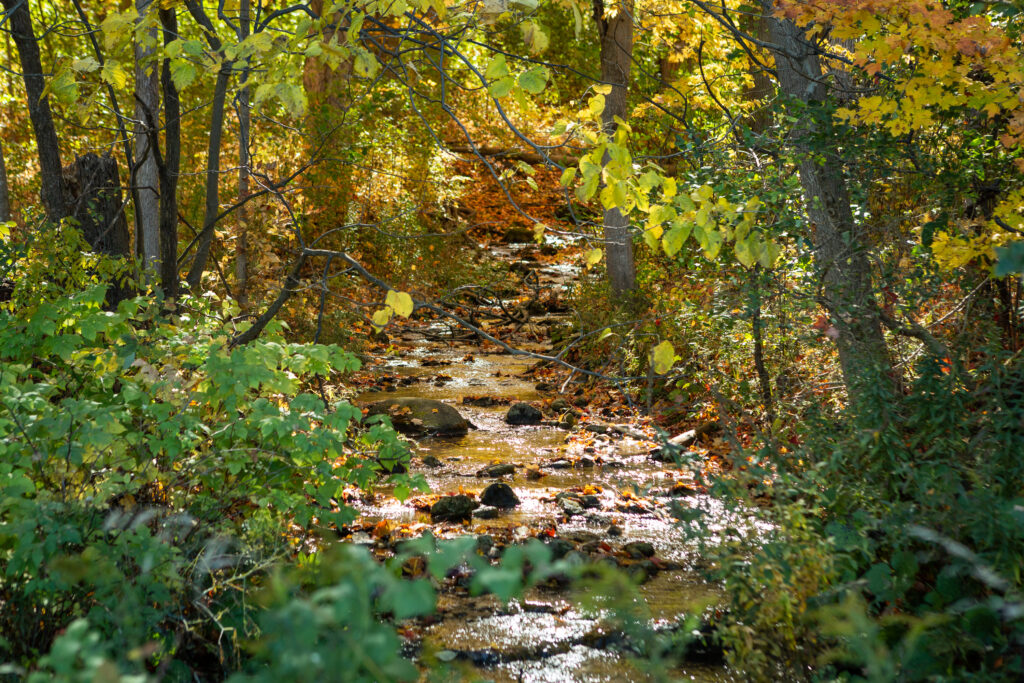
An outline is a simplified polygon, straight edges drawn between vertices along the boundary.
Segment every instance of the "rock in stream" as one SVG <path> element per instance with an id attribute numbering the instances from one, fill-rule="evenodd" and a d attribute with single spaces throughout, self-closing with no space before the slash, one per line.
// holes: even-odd
<path id="1" fill-rule="evenodd" d="M 367 406 L 367 416 L 388 415 L 395 429 L 405 434 L 420 435 L 461 436 L 466 434 L 470 426 L 469 422 L 454 408 L 440 401 L 431 399 L 411 398 L 397 398 L 375 402 Z"/>
<path id="2" fill-rule="evenodd" d="M 520 426 L 525 425 L 537 425 L 541 423 L 543 419 L 543 415 L 540 410 L 526 403 L 519 402 L 512 405 L 509 409 L 506 415 L 505 420 L 507 424 Z"/>

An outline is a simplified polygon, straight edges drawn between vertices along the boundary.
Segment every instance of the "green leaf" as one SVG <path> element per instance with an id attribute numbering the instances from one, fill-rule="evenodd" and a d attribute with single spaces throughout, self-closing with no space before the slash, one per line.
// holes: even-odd
<path id="1" fill-rule="evenodd" d="M 674 349 L 671 343 L 667 341 L 663 341 L 652 349 L 651 356 L 653 369 L 656 374 L 664 374 L 670 370 L 675 363 L 676 357 Z"/>
<path id="2" fill-rule="evenodd" d="M 548 48 L 550 41 L 549 37 L 537 23 L 533 21 L 527 21 L 521 25 L 521 29 L 524 42 L 532 54 L 539 54 L 543 52 Z"/>
<path id="3" fill-rule="evenodd" d="M 118 89 L 123 88 L 127 84 L 129 77 L 128 72 L 123 68 L 119 62 L 112 60 L 108 60 L 103 66 L 100 76 L 103 81 Z"/>
<path id="4" fill-rule="evenodd" d="M 489 80 L 494 80 L 502 78 L 509 75 L 509 71 L 506 59 L 503 54 L 497 54 L 488 64 L 485 71 L 485 77 Z"/>
<path id="5" fill-rule="evenodd" d="M 74 71 L 78 73 L 89 73 L 94 71 L 100 67 L 99 63 L 94 57 L 87 57 L 75 59 L 72 62 L 71 66 Z"/>
<path id="6" fill-rule="evenodd" d="M 191 62 L 184 60 L 172 60 L 170 64 L 171 79 L 176 89 L 181 92 L 194 82 L 197 76 L 197 71 L 195 67 Z"/>
<path id="7" fill-rule="evenodd" d="M 491 83 L 491 84 L 488 90 L 492 97 L 497 98 L 502 98 L 508 95 L 511 91 L 515 84 L 515 80 L 513 76 L 506 76 Z"/>
<path id="8" fill-rule="evenodd" d="M 1024 273 L 1024 240 L 1009 243 L 1007 246 L 995 249 L 997 260 L 993 273 L 997 277 L 1003 277 L 1013 274 L 1020 274 Z"/>
<path id="9" fill-rule="evenodd" d="M 676 222 L 673 226 L 664 236 L 662 240 L 662 246 L 666 254 L 671 257 L 678 253 L 689 236 L 691 232 L 691 228 L 690 223 Z"/>
<path id="10" fill-rule="evenodd" d="M 538 94 L 545 89 L 547 83 L 548 75 L 546 67 L 537 65 L 519 75 L 518 83 L 527 92 L 531 94 Z"/>
<path id="11" fill-rule="evenodd" d="M 593 197 L 597 190 L 600 179 L 600 174 L 596 173 L 589 176 L 584 172 L 584 182 L 576 190 L 576 196 L 581 201 L 588 201 Z"/>
<path id="12" fill-rule="evenodd" d="M 44 95 L 48 92 L 52 94 L 58 102 L 64 105 L 73 105 L 78 98 L 78 85 L 71 70 L 63 70 L 47 83 Z"/>
<path id="13" fill-rule="evenodd" d="M 723 242 L 723 237 L 722 233 L 716 230 L 710 230 L 706 232 L 705 243 L 703 247 L 704 253 L 707 259 L 712 260 L 716 259 L 721 249 Z"/>
<path id="14" fill-rule="evenodd" d="M 380 67 L 379 63 L 373 55 L 368 51 L 364 49 L 357 52 L 356 56 L 353 63 L 353 70 L 356 75 L 365 78 L 371 78 L 376 75 Z"/>
<path id="15" fill-rule="evenodd" d="M 734 248 L 734 252 L 737 259 L 744 267 L 751 267 L 757 261 L 757 254 L 755 254 L 751 239 L 740 239 L 735 242 Z"/>
<path id="16" fill-rule="evenodd" d="M 431 613 L 435 608 L 436 595 L 428 580 L 422 579 L 410 581 L 397 581 L 389 592 L 388 605 L 394 613 L 395 619 L 400 620 Z"/>
<path id="17" fill-rule="evenodd" d="M 568 188 L 572 183 L 576 175 L 577 169 L 576 167 L 567 167 L 563 172 L 560 179 L 560 184 Z"/>
<path id="18" fill-rule="evenodd" d="M 766 268 L 773 268 L 779 257 L 781 252 L 779 245 L 770 240 L 766 240 L 762 245 L 761 252 L 758 257 L 759 263 Z"/>

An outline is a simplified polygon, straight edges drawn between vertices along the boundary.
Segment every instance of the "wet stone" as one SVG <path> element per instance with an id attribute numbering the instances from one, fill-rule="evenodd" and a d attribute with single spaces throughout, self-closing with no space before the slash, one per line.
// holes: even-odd
<path id="1" fill-rule="evenodd" d="M 511 406 L 505 418 L 506 423 L 513 425 L 537 425 L 543 420 L 543 416 L 540 410 L 526 403 L 516 403 Z"/>
<path id="2" fill-rule="evenodd" d="M 620 537 L 623 535 L 623 531 L 621 527 L 615 524 L 611 524 L 606 530 L 605 533 L 610 537 Z"/>
<path id="3" fill-rule="evenodd" d="M 601 507 L 601 503 L 599 498 L 595 495 L 585 495 L 580 498 L 580 501 L 584 509 L 593 509 Z"/>
<path id="4" fill-rule="evenodd" d="M 476 550 L 485 555 L 494 547 L 495 543 L 494 538 L 489 535 L 483 534 L 476 537 Z"/>
<path id="5" fill-rule="evenodd" d="M 575 549 L 574 545 L 570 542 L 562 538 L 549 538 L 545 543 L 551 550 L 553 558 L 557 560 L 562 558 Z"/>
<path id="6" fill-rule="evenodd" d="M 562 498 L 558 503 L 563 512 L 568 516 L 581 515 L 583 512 L 582 504 L 576 499 L 570 498 Z"/>
<path id="7" fill-rule="evenodd" d="M 504 244 L 531 244 L 534 240 L 534 233 L 532 229 L 520 226 L 508 226 L 505 230 L 502 236 Z"/>
<path id="8" fill-rule="evenodd" d="M 491 506 L 483 506 L 473 511 L 472 516 L 473 518 L 489 520 L 495 519 L 499 516 L 499 512 L 498 508 Z"/>
<path id="9" fill-rule="evenodd" d="M 460 436 L 468 433 L 469 423 L 454 408 L 437 400 L 418 398 L 396 398 L 371 403 L 367 408 L 368 416 L 385 414 L 389 416 L 396 430 L 409 434 L 424 434 L 448 436 Z"/>
<path id="10" fill-rule="evenodd" d="M 476 472 L 476 477 L 499 477 L 514 474 L 515 469 L 515 465 L 507 463 L 499 463 L 486 466 Z"/>
<path id="11" fill-rule="evenodd" d="M 481 502 L 485 505 L 492 506 L 498 508 L 512 508 L 520 505 L 520 500 L 509 485 L 502 483 L 494 483 L 487 487 L 481 494 Z"/>
<path id="12" fill-rule="evenodd" d="M 562 534 L 562 537 L 576 543 L 582 544 L 600 540 L 600 537 L 596 533 L 581 530 L 579 531 L 571 531 Z"/>
<path id="13" fill-rule="evenodd" d="M 535 385 L 535 390 L 539 392 L 549 392 L 554 391 L 555 387 L 551 383 L 545 382 L 541 382 Z"/>
<path id="14" fill-rule="evenodd" d="M 442 498 L 432 505 L 430 509 L 430 513 L 433 521 L 452 521 L 456 522 L 470 519 L 472 512 L 480 505 L 469 496 L 460 494 L 461 495 L 447 496 Z"/>
<path id="15" fill-rule="evenodd" d="M 436 457 L 432 455 L 428 455 L 421 458 L 421 462 L 425 467 L 435 468 L 443 466 L 443 463 Z"/>
<path id="16" fill-rule="evenodd" d="M 551 410 L 555 412 L 561 413 L 566 411 L 570 409 L 570 404 L 563 398 L 558 398 L 553 401 L 550 405 Z"/>
<path id="17" fill-rule="evenodd" d="M 592 458 L 586 457 L 582 457 L 576 462 L 575 466 L 578 468 L 591 468 L 595 466 L 595 462 Z"/>
<path id="18" fill-rule="evenodd" d="M 548 468 L 557 470 L 562 469 L 569 469 L 573 466 L 569 461 L 564 459 L 560 459 L 552 462 L 548 464 Z"/>
<path id="19" fill-rule="evenodd" d="M 644 541 L 634 541 L 626 544 L 622 550 L 631 558 L 636 559 L 652 557 L 655 553 L 655 549 L 651 543 Z"/>

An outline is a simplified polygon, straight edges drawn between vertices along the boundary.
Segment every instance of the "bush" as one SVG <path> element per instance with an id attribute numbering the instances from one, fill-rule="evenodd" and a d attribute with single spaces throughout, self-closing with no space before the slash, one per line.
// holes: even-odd
<path id="1" fill-rule="evenodd" d="M 357 369 L 358 360 L 335 346 L 285 344 L 277 327 L 244 348 L 230 346 L 232 304 L 184 297 L 173 312 L 162 311 L 161 302 L 139 297 L 121 302 L 114 311 L 105 305 L 105 285 L 96 278 L 116 268 L 82 252 L 74 230 L 42 235 L 6 260 L 8 277 L 17 283 L 13 297 L 0 312 L 0 546 L 0 643 L 4 660 L 58 670 L 58 656 L 75 642 L 84 647 L 101 633 L 105 650 L 129 671 L 165 670 L 182 655 L 219 673 L 238 662 L 237 641 L 256 633 L 255 608 L 244 598 L 276 562 L 318 545 L 317 537 L 353 519 L 354 512 L 338 503 L 345 485 L 369 486 L 381 473 L 380 459 L 408 459 L 407 448 L 385 424 L 361 425 L 361 411 L 346 401 L 329 402 L 307 390 L 315 378 Z M 49 272 L 67 272 L 66 283 L 44 281 Z M 400 493 L 418 482 L 395 476 Z"/>
<path id="2" fill-rule="evenodd" d="M 791 452 L 776 446 L 741 455 L 744 469 L 713 483 L 722 496 L 751 502 L 752 495 L 769 494 L 773 506 L 742 509 L 742 514 L 768 522 L 767 531 L 732 536 L 723 543 L 706 545 L 730 599 L 730 624 L 723 633 L 735 665 L 753 678 L 776 679 L 783 670 L 787 677 L 853 680 L 1017 680 L 1024 672 L 1024 613 L 1020 596 L 1024 558 L 1024 480 L 1019 454 L 1024 452 L 1024 369 L 1012 360 L 997 359 L 967 377 L 936 358 L 920 362 L 913 387 L 897 399 L 877 397 L 875 407 L 843 414 L 838 421 L 821 417 L 803 426 L 803 445 Z"/>

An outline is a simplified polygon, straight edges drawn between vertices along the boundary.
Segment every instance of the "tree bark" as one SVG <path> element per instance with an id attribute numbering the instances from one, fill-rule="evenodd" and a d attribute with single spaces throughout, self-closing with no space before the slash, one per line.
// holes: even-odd
<path id="1" fill-rule="evenodd" d="M 844 174 L 844 159 L 836 149 L 812 150 L 810 139 L 819 129 L 814 117 L 804 112 L 790 135 L 802 158 L 799 168 L 808 217 L 811 224 L 816 267 L 821 273 L 825 303 L 839 332 L 837 344 L 842 371 L 851 402 L 857 403 L 868 389 L 877 391 L 878 382 L 893 388 L 890 360 L 880 321 L 880 313 L 873 292 L 867 240 L 864 228 L 855 224 Z M 763 5 L 769 24 L 772 42 L 780 48 L 773 55 L 780 88 L 785 95 L 809 105 L 825 102 L 829 95 L 826 74 L 822 66 L 818 50 L 802 29 L 790 21 L 772 17 L 772 1 L 766 0 Z"/>
<path id="2" fill-rule="evenodd" d="M 772 122 L 771 112 L 768 107 L 768 101 L 774 93 L 774 87 L 771 77 L 764 67 L 755 59 L 748 57 L 748 71 L 753 82 L 750 86 L 744 88 L 743 95 L 744 99 L 755 104 L 756 108 L 745 117 L 745 122 L 754 133 L 761 134 L 767 130 Z M 743 12 L 739 16 L 739 24 L 742 29 L 759 40 L 766 42 L 769 38 L 769 17 L 765 15 L 758 16 L 754 13 Z M 756 55 L 759 51 L 757 46 L 751 46 L 751 51 Z"/>
<path id="3" fill-rule="evenodd" d="M 117 162 L 109 153 L 101 156 L 91 152 L 76 158 L 74 162 L 64 169 L 65 180 L 70 200 L 70 214 L 76 221 L 85 239 L 95 252 L 117 257 L 125 257 L 131 253 L 130 236 L 125 215 Z"/>
<path id="4" fill-rule="evenodd" d="M 220 149 L 222 138 L 226 92 L 231 73 L 231 63 L 225 62 L 221 68 L 216 82 L 212 104 L 208 151 L 205 209 L 204 223 L 197 244 L 195 257 L 186 278 L 189 288 L 194 290 L 199 287 L 210 253 L 216 219 L 219 213 L 219 195 Z"/>
<path id="5" fill-rule="evenodd" d="M 150 134 L 150 125 L 159 125 L 159 79 L 157 73 L 157 64 L 153 60 L 154 46 L 137 43 L 135 47 L 135 74 L 136 78 L 135 99 L 135 156 L 136 164 L 132 176 L 132 186 L 138 190 L 136 209 L 138 213 L 136 241 L 136 253 L 142 259 L 144 271 L 148 273 L 158 271 L 160 266 L 159 211 L 159 175 L 155 150 L 150 147 L 156 143 L 157 137 Z M 146 14 L 157 10 L 153 0 L 135 0 L 140 22 L 147 20 Z M 155 42 L 157 38 L 155 25 L 146 32 L 146 38 Z"/>
<path id="6" fill-rule="evenodd" d="M 35 35 L 28 3 L 21 0 L 0 0 L 9 17 L 9 28 L 19 55 L 27 97 L 27 106 L 35 137 L 40 168 L 41 190 L 41 199 L 48 218 L 53 221 L 58 221 L 67 216 L 69 211 L 68 191 L 64 181 L 58 139 L 48 98 L 45 94 L 45 81 L 38 43 Z"/>
<path id="7" fill-rule="evenodd" d="M 2 145 L 2 139 L 0 139 L 0 223 L 11 221 L 12 217 L 8 179 Z"/>
<path id="8" fill-rule="evenodd" d="M 603 0 L 594 0 L 594 15 L 600 40 L 601 79 L 603 83 L 611 85 L 611 91 L 605 98 L 605 107 L 601 115 L 602 125 L 607 135 L 613 136 L 618 127 L 614 117 L 626 122 L 629 114 L 627 99 L 633 48 L 633 0 L 621 0 L 613 7 L 606 6 Z M 632 235 L 628 218 L 618 207 L 604 211 L 604 238 L 606 254 L 606 266 L 613 296 L 621 297 L 633 291 L 636 285 L 636 274 L 633 250 Z M 606 153 L 603 163 L 607 164 L 611 159 Z M 616 13 L 611 17 L 610 10 Z"/>
<path id="9" fill-rule="evenodd" d="M 238 201 L 242 202 L 249 196 L 249 174 L 250 158 L 249 154 L 250 132 L 249 89 L 247 85 L 243 85 L 238 95 L 239 155 Z M 249 212 L 246 204 L 242 204 L 238 211 L 238 236 L 235 267 L 236 294 L 239 305 L 244 311 L 248 305 L 248 228 Z M 250 0 L 241 0 L 239 10 L 238 35 L 240 42 L 248 37 L 250 32 Z M 249 65 L 247 61 L 242 72 L 243 84 L 247 82 L 250 72 Z"/>
<path id="10" fill-rule="evenodd" d="M 165 297 L 172 298 L 177 295 L 179 280 L 177 262 L 178 241 L 177 224 L 177 185 L 180 166 L 180 142 L 181 132 L 179 96 L 170 74 L 170 60 L 165 59 L 162 66 L 163 103 L 165 126 L 164 156 L 160 176 L 159 239 L 160 244 L 159 255 L 160 281 Z M 178 38 L 177 17 L 175 8 L 160 9 L 160 19 L 164 45 Z"/>

